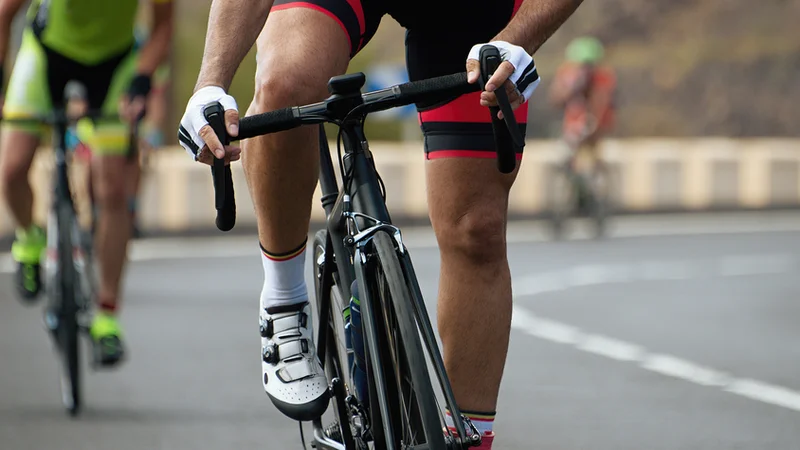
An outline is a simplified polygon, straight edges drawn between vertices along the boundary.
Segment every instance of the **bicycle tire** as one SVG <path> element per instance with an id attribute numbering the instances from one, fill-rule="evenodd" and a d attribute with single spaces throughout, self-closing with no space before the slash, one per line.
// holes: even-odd
<path id="1" fill-rule="evenodd" d="M 591 211 L 594 222 L 594 239 L 602 239 L 607 235 L 608 229 L 608 220 L 612 210 L 611 197 L 611 177 L 608 169 L 604 166 L 599 166 L 594 169 L 589 181 L 592 192 L 592 200 Z"/>
<path id="2" fill-rule="evenodd" d="M 327 324 L 318 323 L 316 329 L 318 333 L 327 332 L 325 354 L 324 369 L 329 382 L 336 378 L 344 382 L 346 386 L 352 386 L 348 371 L 341 369 L 347 367 L 347 359 L 342 360 L 341 351 L 347 352 L 346 347 L 342 348 L 342 344 L 345 340 L 345 334 L 344 324 L 339 325 L 335 318 L 336 311 L 342 311 L 343 299 L 334 279 L 331 288 L 330 298 L 332 303 L 330 307 L 330 313 Z M 315 316 L 321 321 L 320 313 L 322 306 L 322 264 L 335 264 L 335 261 L 323 261 L 327 243 L 327 230 L 319 230 L 315 235 L 313 243 L 313 258 L 315 281 L 314 285 L 315 291 Z M 333 400 L 333 410 L 339 429 L 338 441 L 347 446 L 348 441 L 352 441 L 352 426 L 349 436 L 340 420 L 341 415 L 337 402 Z M 326 430 L 329 438 L 337 439 L 332 434 L 329 426 Z M 349 411 L 343 413 L 349 417 Z M 337 333 L 341 334 L 337 340 Z M 350 426 L 349 420 L 346 425 Z"/>
<path id="3" fill-rule="evenodd" d="M 428 450 L 447 450 L 447 445 L 443 429 L 442 413 L 438 407 L 413 309 L 413 300 L 392 239 L 386 232 L 379 231 L 372 237 L 375 261 L 373 268 L 373 288 L 383 280 L 386 288 L 377 294 L 383 298 L 375 302 L 375 306 L 392 304 L 391 308 L 383 308 L 382 314 L 375 314 L 377 322 L 383 317 L 386 330 L 394 329 L 392 319 L 396 320 L 396 329 L 400 332 L 398 350 L 394 355 L 393 366 L 408 373 L 400 373 L 411 378 L 416 401 L 416 411 L 411 412 L 415 417 L 409 417 L 409 421 L 414 420 L 416 424 L 422 426 Z M 402 394 L 403 386 L 397 386 L 398 380 L 394 373 L 385 373 L 388 379 L 395 381 L 395 386 L 399 388 L 397 394 Z M 391 336 L 387 333 L 382 340 L 384 344 L 393 340 L 398 341 L 397 336 Z M 396 437 L 403 438 L 403 430 L 396 429 L 397 423 L 393 423 Z M 384 361 L 390 361 L 392 351 L 383 354 Z M 412 446 L 420 442 L 403 442 L 398 444 Z M 391 417 L 397 422 L 397 409 Z M 403 358 L 406 364 L 402 366 Z"/>
<path id="4" fill-rule="evenodd" d="M 58 230 L 59 274 L 58 285 L 60 289 L 60 305 L 57 335 L 60 361 L 62 366 L 61 382 L 62 400 L 67 411 L 72 416 L 78 415 L 81 405 L 81 396 L 79 354 L 79 326 L 77 322 L 78 305 L 75 298 L 77 281 L 73 258 L 73 239 L 74 213 L 70 205 L 65 203 L 58 206 L 56 218 Z"/>
<path id="5" fill-rule="evenodd" d="M 549 227 L 552 238 L 556 240 L 561 240 L 568 232 L 568 221 L 574 210 L 575 196 L 574 184 L 571 178 L 568 168 L 558 165 L 550 169 L 550 186 L 548 198 L 549 218 Z"/>

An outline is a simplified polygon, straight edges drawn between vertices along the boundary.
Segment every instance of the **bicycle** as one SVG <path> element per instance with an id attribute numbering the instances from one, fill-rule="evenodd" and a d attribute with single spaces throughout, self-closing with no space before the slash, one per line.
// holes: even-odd
<path id="1" fill-rule="evenodd" d="M 86 98 L 86 88 L 80 83 L 71 80 L 64 89 L 65 106 L 45 116 L 33 118 L 2 118 L 6 122 L 47 125 L 51 127 L 54 156 L 53 181 L 53 195 L 47 218 L 46 235 L 46 253 L 43 258 L 44 278 L 43 283 L 47 299 L 44 310 L 44 325 L 53 340 L 61 367 L 60 384 L 63 405 L 70 416 L 77 416 L 82 405 L 79 337 L 81 333 L 88 337 L 92 311 L 92 303 L 96 290 L 95 272 L 91 252 L 90 239 L 86 239 L 79 224 L 75 205 L 70 187 L 69 172 L 70 153 L 65 141 L 67 128 L 82 117 L 107 118 L 101 111 L 87 110 L 82 113 L 73 114 L 69 112 L 75 102 Z"/>
<path id="2" fill-rule="evenodd" d="M 333 419 L 326 427 L 322 417 L 313 420 L 312 447 L 333 450 L 387 449 L 444 450 L 463 449 L 481 444 L 479 432 L 457 407 L 407 247 L 403 243 L 400 229 L 392 223 L 385 202 L 385 188 L 376 168 L 362 124 L 370 113 L 427 100 L 442 100 L 482 88 L 501 60 L 497 48 L 488 44 L 481 52 L 482 77 L 478 85 L 466 83 L 466 72 L 414 82 L 362 94 L 365 77 L 363 72 L 330 78 L 328 88 L 331 96 L 322 102 L 245 117 L 240 122 L 238 140 L 319 123 L 321 163 L 320 167 L 321 201 L 327 217 L 326 228 L 317 232 L 314 241 L 317 352 L 330 383 Z M 499 107 L 491 107 L 500 171 L 508 174 L 516 168 L 515 149 L 525 144 L 503 89 L 497 90 Z M 216 158 L 211 170 L 215 190 L 216 226 L 224 232 L 235 225 L 235 201 L 230 166 Z M 338 186 L 323 126 L 326 121 L 340 126 L 337 140 L 342 187 Z M 230 142 L 223 123 L 223 108 L 218 103 L 207 106 L 204 115 L 224 145 Z M 429 373 L 426 354 L 433 367 L 446 408 L 457 418 L 454 431 L 448 428 Z M 262 336 L 268 337 L 271 323 L 261 324 Z M 301 439 L 305 448 L 305 436 L 300 422 Z M 498 109 L 503 111 L 504 120 L 497 119 Z"/>
<path id="3" fill-rule="evenodd" d="M 607 219 L 611 212 L 610 189 L 610 174 L 605 164 L 594 155 L 587 156 L 587 151 L 580 144 L 593 133 L 597 125 L 597 121 L 590 117 L 581 133 L 569 140 L 563 139 L 563 146 L 568 154 L 564 161 L 555 163 L 551 168 L 551 185 L 549 190 L 550 228 L 554 239 L 561 239 L 566 232 L 566 221 L 572 216 L 592 217 L 594 226 L 594 238 L 605 237 Z M 584 164 L 587 158 L 592 159 L 589 170 L 578 170 L 576 166 Z"/>

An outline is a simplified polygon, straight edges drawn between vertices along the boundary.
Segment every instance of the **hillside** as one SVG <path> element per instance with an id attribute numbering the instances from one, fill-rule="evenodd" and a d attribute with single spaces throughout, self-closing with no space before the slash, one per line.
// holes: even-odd
<path id="1" fill-rule="evenodd" d="M 685 0 L 608 0 L 603 2 L 585 2 L 573 16 L 535 56 L 544 80 L 532 103 L 531 134 L 538 136 L 550 136 L 558 126 L 558 116 L 545 102 L 545 93 L 565 46 L 572 37 L 585 33 L 595 34 L 607 44 L 608 62 L 617 69 L 620 82 L 618 136 L 662 135 L 667 136 L 728 135 L 733 136 L 780 136 L 797 135 L 800 122 L 800 31 L 796 24 L 800 13 L 800 0 L 765 0 L 756 3 L 739 0 L 700 2 Z M 180 106 L 190 93 L 200 62 L 209 0 L 179 1 L 179 27 L 175 53 L 176 83 L 174 96 Z M 399 62 L 403 60 L 403 30 L 387 16 L 375 39 L 351 65 L 351 70 L 362 70 L 377 56 Z M 254 57 L 252 52 L 238 72 L 233 92 L 244 106 L 252 96 Z"/>

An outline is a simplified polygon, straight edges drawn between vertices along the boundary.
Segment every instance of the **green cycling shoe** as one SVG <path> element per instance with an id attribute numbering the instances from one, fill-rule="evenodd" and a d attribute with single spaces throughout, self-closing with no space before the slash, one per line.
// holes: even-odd
<path id="1" fill-rule="evenodd" d="M 93 346 L 94 362 L 102 366 L 114 366 L 122 360 L 124 355 L 124 350 L 121 335 L 121 328 L 115 316 L 104 312 L 98 312 L 93 319 L 92 323 L 89 330 Z"/>
<path id="2" fill-rule="evenodd" d="M 12 245 L 11 253 L 14 260 L 17 264 L 15 283 L 19 296 L 24 300 L 31 303 L 36 299 L 42 288 L 41 270 L 40 261 L 46 246 L 46 236 L 43 230 L 39 227 L 35 225 L 26 230 L 20 229 L 16 230 L 16 238 Z"/>

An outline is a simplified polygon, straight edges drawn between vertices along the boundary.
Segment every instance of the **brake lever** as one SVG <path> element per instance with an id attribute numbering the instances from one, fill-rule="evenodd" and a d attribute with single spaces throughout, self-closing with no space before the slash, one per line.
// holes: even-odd
<path id="1" fill-rule="evenodd" d="M 497 101 L 499 109 L 503 114 L 503 121 L 508 129 L 511 140 L 516 147 L 521 148 L 525 145 L 524 138 L 518 126 L 509 100 L 508 95 L 503 86 L 499 86 L 494 91 Z M 485 86 L 488 81 L 502 62 L 502 58 L 497 47 L 490 44 L 485 44 L 480 51 L 480 77 L 481 89 L 485 91 Z M 495 107 L 492 112 L 494 120 L 497 118 L 497 110 Z"/>

